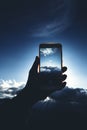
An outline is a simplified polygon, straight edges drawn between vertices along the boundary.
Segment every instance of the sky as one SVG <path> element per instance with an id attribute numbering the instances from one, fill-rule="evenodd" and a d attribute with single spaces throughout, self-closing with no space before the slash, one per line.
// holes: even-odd
<path id="1" fill-rule="evenodd" d="M 87 9 L 86 4 L 87 6 L 87 1 L 85 0 L 42 0 L 44 1 L 36 0 L 20 0 L 11 1 L 9 0 L 3 0 L 5 1 L 0 1 L 0 79 L 6 82 L 10 80 L 13 81 L 26 83 L 29 71 L 35 59 L 36 55 L 39 55 L 39 44 L 45 42 L 57 42 L 62 43 L 63 49 L 63 65 L 68 67 L 68 69 L 66 73 L 68 77 L 67 80 L 67 86 L 75 88 L 77 88 L 77 87 L 86 89 L 87 87 L 87 68 L 86 70 L 87 62 Z"/>
<path id="2" fill-rule="evenodd" d="M 54 48 L 56 47 L 52 48 L 41 48 L 40 51 L 40 65 L 41 69 L 39 70 L 44 71 L 46 71 L 51 72 L 53 69 L 53 67 L 55 72 L 55 68 L 58 72 L 59 71 L 61 70 L 61 63 L 62 65 L 61 60 L 61 52 L 59 48 Z"/>

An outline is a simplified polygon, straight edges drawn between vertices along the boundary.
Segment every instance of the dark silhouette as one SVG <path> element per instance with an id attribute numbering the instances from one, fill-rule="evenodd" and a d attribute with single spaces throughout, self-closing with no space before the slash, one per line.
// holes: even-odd
<path id="1" fill-rule="evenodd" d="M 0 128 L 4 129 L 3 130 L 7 129 L 11 130 L 16 129 L 16 130 L 18 129 L 23 130 L 27 129 L 26 124 L 27 120 L 26 119 L 26 114 L 27 116 L 29 109 L 30 111 L 32 107 L 36 102 L 45 98 L 51 93 L 57 90 L 64 88 L 66 84 L 66 82 L 62 82 L 66 79 L 66 75 L 58 75 L 56 80 L 58 81 L 57 86 L 51 86 L 51 87 L 46 85 L 45 87 L 43 84 L 47 79 L 46 75 L 44 76 L 39 74 L 37 71 L 38 66 L 39 62 L 39 58 L 37 56 L 35 60 L 35 61 L 29 73 L 29 75 L 25 88 L 19 93 L 18 93 L 17 97 L 15 97 L 12 99 L 8 99 L 4 102 L 0 108 Z M 62 68 L 62 73 L 66 71 L 68 69 L 65 67 Z"/>
<path id="2" fill-rule="evenodd" d="M 47 101 L 39 102 L 34 105 L 33 106 L 32 111 L 30 117 L 27 114 L 28 119 L 27 120 L 27 126 L 33 130 L 83 130 L 87 129 L 87 91 L 84 91 L 86 90 L 79 88 L 75 88 L 77 89 L 65 87 L 63 90 L 57 91 L 51 94 L 50 97 L 51 99 Z M 31 123 L 30 125 L 28 124 L 31 120 Z M 30 126 L 31 125 L 31 128 Z"/>

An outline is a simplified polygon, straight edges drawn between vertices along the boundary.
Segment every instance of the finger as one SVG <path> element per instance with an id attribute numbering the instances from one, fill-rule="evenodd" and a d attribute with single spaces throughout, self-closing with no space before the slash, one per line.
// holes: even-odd
<path id="1" fill-rule="evenodd" d="M 35 60 L 30 71 L 31 74 L 31 72 L 35 74 L 36 73 L 37 73 L 38 66 L 39 62 L 39 58 L 40 57 L 36 56 Z"/>
<path id="2" fill-rule="evenodd" d="M 65 87 L 67 83 L 65 82 L 61 82 L 63 83 L 59 86 L 58 87 L 59 90 L 64 88 Z"/>
<path id="3" fill-rule="evenodd" d="M 62 83 L 62 88 L 64 88 L 65 87 L 67 83 L 65 82 Z"/>
<path id="4" fill-rule="evenodd" d="M 64 82 L 63 83 L 55 87 L 55 86 L 48 88 L 50 92 L 51 91 L 52 92 L 63 89 L 66 85 L 68 83 Z"/>
<path id="5" fill-rule="evenodd" d="M 62 76 L 58 77 L 58 81 L 60 84 L 62 80 L 63 82 L 67 77 L 67 75 L 63 74 L 65 75 L 60 75 Z"/>
<path id="6" fill-rule="evenodd" d="M 67 78 L 67 74 L 66 76 L 65 74 L 61 76 L 61 80 L 63 81 Z"/>
<path id="7" fill-rule="evenodd" d="M 63 66 L 65 67 L 62 67 L 62 72 L 63 74 L 66 70 L 67 72 L 67 67 Z"/>

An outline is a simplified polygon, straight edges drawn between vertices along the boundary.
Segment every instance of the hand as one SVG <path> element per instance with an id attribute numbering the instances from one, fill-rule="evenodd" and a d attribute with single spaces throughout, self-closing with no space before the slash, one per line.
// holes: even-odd
<path id="1" fill-rule="evenodd" d="M 42 97 L 47 96 L 51 93 L 57 90 L 63 89 L 66 85 L 66 82 L 63 81 L 65 80 L 67 76 L 65 74 L 63 75 L 64 74 L 57 75 L 54 77 L 55 76 L 51 77 L 54 78 L 55 83 L 56 84 L 52 85 L 51 84 L 46 81 L 48 81 L 48 77 L 45 75 L 46 76 L 39 74 L 41 73 L 38 73 L 39 58 L 39 57 L 36 56 L 36 58 L 31 69 L 30 70 L 28 79 L 27 84 L 27 85 L 31 87 L 35 94 L 35 91 L 39 93 L 37 94 L 40 94 Z M 64 67 L 62 69 L 62 73 L 64 73 L 67 69 L 68 68 Z"/>

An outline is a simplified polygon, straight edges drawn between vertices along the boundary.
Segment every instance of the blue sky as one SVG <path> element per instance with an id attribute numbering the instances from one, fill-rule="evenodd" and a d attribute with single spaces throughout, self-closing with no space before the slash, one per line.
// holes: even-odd
<path id="1" fill-rule="evenodd" d="M 1 17 L 0 24 L 0 79 L 7 80 L 15 80 L 18 82 L 25 82 L 27 81 L 27 77 L 30 69 L 37 54 L 38 56 L 39 54 L 39 44 L 45 42 L 58 42 L 62 43 L 63 47 L 63 64 L 68 67 L 67 76 L 68 74 L 67 85 L 70 87 L 79 87 L 86 88 L 87 86 L 87 68 L 86 70 L 87 64 L 87 13 L 86 2 L 85 0 L 81 1 L 77 0 L 53 0 L 47 1 L 45 0 L 41 2 L 40 0 L 35 1 L 29 1 L 25 0 L 25 3 L 21 2 L 18 0 L 19 1 L 13 1 L 11 4 L 11 1 L 5 2 L 1 1 L 0 4 L 0 19 Z"/>
<path id="2" fill-rule="evenodd" d="M 56 67 L 61 70 L 61 51 L 57 48 L 41 48 L 40 51 L 40 67 L 54 67 L 55 68 Z"/>

